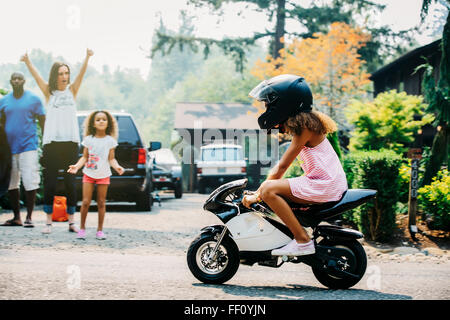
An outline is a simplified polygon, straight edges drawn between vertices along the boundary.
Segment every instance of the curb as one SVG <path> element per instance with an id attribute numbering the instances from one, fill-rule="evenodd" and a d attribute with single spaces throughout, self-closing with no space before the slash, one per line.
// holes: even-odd
<path id="1" fill-rule="evenodd" d="M 405 261 L 416 262 L 420 262 L 431 261 L 437 263 L 437 264 L 442 263 L 450 262 L 450 253 L 448 250 L 444 250 L 437 248 L 424 248 L 422 251 L 414 247 L 410 247 L 402 246 L 404 247 L 386 248 L 376 248 L 369 246 L 364 246 L 368 259 L 375 260 L 392 260 L 400 262 Z"/>

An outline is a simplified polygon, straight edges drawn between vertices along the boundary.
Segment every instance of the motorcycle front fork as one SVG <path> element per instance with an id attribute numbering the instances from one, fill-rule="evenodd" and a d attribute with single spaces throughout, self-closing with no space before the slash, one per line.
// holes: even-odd
<path id="1" fill-rule="evenodd" d="M 211 251 L 209 256 L 208 259 L 213 260 L 220 245 L 225 235 L 228 230 L 227 226 L 225 225 L 221 233 L 215 235 L 215 240 L 216 238 L 217 242 L 213 250 Z"/>

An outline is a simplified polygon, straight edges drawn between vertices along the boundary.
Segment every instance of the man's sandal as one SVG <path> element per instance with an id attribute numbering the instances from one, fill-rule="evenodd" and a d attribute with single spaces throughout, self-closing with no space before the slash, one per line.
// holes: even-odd
<path id="1" fill-rule="evenodd" d="M 6 221 L 0 226 L 22 226 L 22 223 L 17 221 L 18 220 L 11 219 Z"/>

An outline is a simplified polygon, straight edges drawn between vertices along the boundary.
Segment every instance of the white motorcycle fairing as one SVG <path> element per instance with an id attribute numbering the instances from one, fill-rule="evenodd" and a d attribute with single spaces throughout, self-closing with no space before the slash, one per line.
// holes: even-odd
<path id="1" fill-rule="evenodd" d="M 262 214 L 255 212 L 246 212 L 238 215 L 229 220 L 226 225 L 239 249 L 239 251 L 263 251 L 272 250 L 283 246 L 292 240 L 292 239 L 275 227 L 262 216 Z"/>

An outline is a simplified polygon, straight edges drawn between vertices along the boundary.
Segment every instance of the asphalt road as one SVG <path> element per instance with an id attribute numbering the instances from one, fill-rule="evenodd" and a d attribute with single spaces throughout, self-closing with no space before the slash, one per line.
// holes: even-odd
<path id="1" fill-rule="evenodd" d="M 164 195 L 161 206 L 155 205 L 150 213 L 135 212 L 133 207 L 125 205 L 109 205 L 105 227 L 108 240 L 100 241 L 95 239 L 96 214 L 93 208 L 88 218 L 88 237 L 86 241 L 75 239 L 75 234 L 67 232 L 67 223 L 54 223 L 53 233 L 49 235 L 40 234 L 44 224 L 44 215 L 39 206 L 34 216 L 36 228 L 8 227 L 0 228 L 0 300 L 42 299 L 49 300 L 210 300 L 276 300 L 291 301 L 314 300 L 450 300 L 450 263 L 448 259 L 429 258 L 416 261 L 394 258 L 378 258 L 374 255 L 369 256 L 367 271 L 363 279 L 350 290 L 330 290 L 319 284 L 307 265 L 285 264 L 277 269 L 260 266 L 240 266 L 236 275 L 224 285 L 203 285 L 191 275 L 186 263 L 186 253 L 188 245 L 195 237 L 201 227 L 218 222 L 217 217 L 202 211 L 202 203 L 207 196 L 195 194 L 185 194 L 182 199 L 175 199 L 170 195 Z M 0 222 L 9 218 L 9 213 L 0 214 Z"/>

